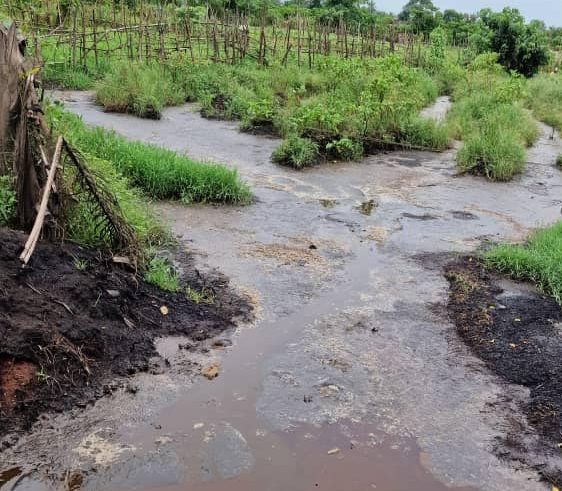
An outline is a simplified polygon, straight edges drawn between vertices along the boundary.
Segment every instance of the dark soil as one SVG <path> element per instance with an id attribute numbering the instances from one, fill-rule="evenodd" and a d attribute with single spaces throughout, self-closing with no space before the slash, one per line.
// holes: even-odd
<path id="1" fill-rule="evenodd" d="M 523 435 L 517 430 L 512 431 L 502 443 L 511 447 L 510 457 L 525 461 L 539 472 L 545 480 L 558 487 L 562 486 L 562 470 L 548 463 L 548 457 L 560 455 L 559 445 L 562 441 L 562 330 L 559 324 L 562 319 L 562 310 L 554 300 L 537 293 L 532 289 L 522 289 L 515 294 L 505 295 L 498 283 L 501 277 L 489 271 L 476 258 L 464 257 L 446 266 L 445 274 L 450 284 L 448 311 L 456 325 L 458 334 L 477 356 L 482 359 L 491 370 L 509 383 L 518 384 L 528 388 L 530 392 L 530 398 L 521 404 L 521 409 L 539 437 L 533 444 L 522 441 Z M 531 451 L 542 455 L 541 462 L 529 456 Z"/>
<path id="2" fill-rule="evenodd" d="M 184 266 L 184 282 L 193 288 L 212 293 L 214 300 L 212 304 L 195 304 L 183 295 L 167 293 L 145 283 L 130 269 L 75 245 L 40 242 L 28 266 L 23 269 L 18 257 L 26 238 L 25 234 L 0 228 L 0 391 L 0 439 L 10 433 L 10 437 L 0 441 L 0 449 L 14 440 L 13 436 L 28 429 L 41 413 L 63 411 L 75 406 L 84 406 L 116 387 L 114 379 L 148 369 L 156 353 L 153 342 L 156 337 L 169 334 L 188 335 L 195 345 L 233 326 L 237 319 L 250 317 L 249 305 L 229 291 L 227 280 L 221 276 L 206 279 L 193 266 L 189 259 Z"/>

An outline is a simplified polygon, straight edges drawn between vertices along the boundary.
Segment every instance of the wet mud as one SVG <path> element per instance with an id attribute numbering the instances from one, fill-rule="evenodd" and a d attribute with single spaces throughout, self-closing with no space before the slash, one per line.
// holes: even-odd
<path id="1" fill-rule="evenodd" d="M 3 447 L 13 444 L 21 432 L 30 428 L 40 414 L 87 406 L 120 386 L 115 377 L 123 378 L 139 371 L 160 371 L 153 340 L 164 334 L 183 334 L 191 339 L 190 349 L 196 349 L 200 342 L 234 326 L 235 319 L 250 315 L 248 306 L 229 291 L 225 277 L 206 278 L 199 276 L 187 258 L 184 264 L 185 282 L 195 288 L 201 288 L 201 283 L 214 292 L 215 304 L 211 305 L 196 305 L 183 295 L 165 293 L 145 283 L 131 270 L 114 263 L 108 258 L 71 244 L 40 243 L 28 265 L 23 269 L 18 257 L 26 238 L 25 234 L 7 229 L 0 229 L 0 378 L 0 436 Z"/>
<path id="2" fill-rule="evenodd" d="M 491 241 L 520 241 L 534 228 L 559 219 L 562 174 L 553 166 L 561 141 L 543 126 L 540 141 L 529 153 L 526 172 L 510 183 L 491 183 L 473 176 L 456 176 L 453 149 L 442 154 L 400 151 L 374 155 L 357 163 L 330 163 L 300 172 L 273 165 L 269 157 L 281 140 L 239 133 L 236 122 L 202 120 L 195 105 L 166 109 L 160 122 L 102 113 L 84 93 L 63 94 L 68 109 L 81 114 L 87 123 L 114 129 L 126 137 L 161 145 L 200 159 L 219 161 L 237 169 L 255 192 L 255 203 L 245 207 L 182 206 L 176 203 L 157 203 L 157 212 L 189 251 L 202 274 L 217 268 L 231 279 L 232 286 L 252 300 L 257 319 L 241 325 L 226 342 L 207 341 L 208 353 L 185 351 L 183 336 L 166 336 L 156 341 L 156 350 L 171 363 L 161 374 L 134 374 L 135 395 L 121 389 L 84 410 L 45 421 L 3 455 L 1 470 L 18 474 L 18 489 L 57 489 L 70 476 L 81 476 L 80 489 L 229 490 L 243 489 L 357 491 L 414 489 L 432 491 L 452 489 L 498 491 L 512 489 L 533 491 L 548 489 L 535 466 L 504 456 L 512 451 L 505 441 L 513 427 L 532 440 L 540 434 L 528 421 L 522 404 L 530 399 L 527 387 L 502 380 L 460 337 L 447 309 L 449 285 L 441 269 L 455 257 L 469 254 Z M 218 376 L 208 379 L 183 370 L 186 362 L 217 369 Z M 443 118 L 449 103 L 441 98 L 425 117 Z M 536 460 L 560 469 L 560 457 L 536 451 Z"/>
<path id="3" fill-rule="evenodd" d="M 507 447 L 506 456 L 526 462 L 535 467 L 546 481 L 557 486 L 562 486 L 562 468 L 550 465 L 548 456 L 559 457 L 562 431 L 562 369 L 560 365 L 562 354 L 562 343 L 561 330 L 562 310 L 554 300 L 541 294 L 529 285 L 512 282 L 487 270 L 476 257 L 464 257 L 448 265 L 444 270 L 451 287 L 448 310 L 456 325 L 458 334 L 470 347 L 475 354 L 484 361 L 489 368 L 507 382 L 525 387 L 529 390 L 529 396 L 518 404 L 539 437 L 535 439 L 516 425 L 500 440 Z M 537 453 L 544 453 L 543 458 L 537 459 Z"/>

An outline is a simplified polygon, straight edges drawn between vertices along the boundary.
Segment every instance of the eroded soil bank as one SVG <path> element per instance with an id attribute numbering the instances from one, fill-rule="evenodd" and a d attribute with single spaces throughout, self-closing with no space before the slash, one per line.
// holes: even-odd
<path id="1" fill-rule="evenodd" d="M 180 348 L 186 337 L 166 337 L 157 341 L 157 350 L 171 362 L 169 368 L 156 375 L 137 374 L 132 378 L 137 394 L 119 390 L 84 410 L 46 420 L 2 456 L 9 486 L 19 478 L 17 489 L 52 490 L 71 482 L 83 489 L 194 491 L 204 490 L 333 491 L 474 490 L 491 491 L 548 489 L 532 464 L 502 458 L 510 448 L 504 443 L 513 428 L 530 440 L 540 437 L 527 420 L 523 404 L 531 399 L 525 386 L 507 383 L 487 368 L 458 335 L 447 308 L 450 290 L 442 268 L 458 255 L 469 254 L 491 241 L 523 239 L 533 228 L 560 218 L 562 176 L 553 164 L 562 147 L 545 126 L 539 143 L 529 152 L 526 172 L 510 183 L 500 184 L 469 176 L 456 176 L 454 153 L 392 152 L 372 156 L 360 162 L 329 165 L 298 172 L 273 165 L 269 156 L 280 140 L 239 133 L 235 123 L 201 119 L 193 105 L 166 109 L 160 122 L 101 112 L 86 94 L 65 94 L 67 108 L 83 116 L 86 122 L 112 128 L 127 137 L 152 142 L 199 158 L 220 161 L 237 168 L 256 194 L 256 203 L 245 207 L 209 207 L 162 203 L 156 207 L 182 243 L 189 248 L 200 271 L 217 268 L 255 300 L 258 318 L 235 332 L 232 345 L 194 356 L 201 364 L 218 363 L 220 375 L 211 381 L 185 373 L 183 366 L 195 358 Z M 559 457 L 536 452 L 537 462 L 561 468 Z M 449 103 L 444 98 L 426 115 L 441 118 Z"/>
<path id="2" fill-rule="evenodd" d="M 493 371 L 509 383 L 517 384 L 529 389 L 529 397 L 520 402 L 520 408 L 538 435 L 537 439 L 520 426 L 510 427 L 501 441 L 507 448 L 506 455 L 534 465 L 546 481 L 558 486 L 562 485 L 562 468 L 551 465 L 550 458 L 559 456 L 562 431 L 562 371 L 560 367 L 562 356 L 562 343 L 561 328 L 562 312 L 559 305 L 552 299 L 541 294 L 530 285 L 513 282 L 491 272 L 475 257 L 463 257 L 445 267 L 446 276 L 452 286 L 448 308 L 455 322 L 458 334 L 485 363 Z M 539 460 L 533 453 L 545 454 Z"/>
<path id="3" fill-rule="evenodd" d="M 235 318 L 246 317 L 250 313 L 244 302 L 229 291 L 226 279 L 218 275 L 206 278 L 198 274 L 189 258 L 184 254 L 185 282 L 195 288 L 205 288 L 214 292 L 215 305 L 196 305 L 183 295 L 166 293 L 143 282 L 131 269 L 115 263 L 111 259 L 73 245 L 40 242 L 28 266 L 23 269 L 18 256 L 27 237 L 22 233 L 7 229 L 0 229 L 0 398 L 0 435 L 3 447 L 13 443 L 21 431 L 28 430 L 37 417 L 43 412 L 58 412 L 78 406 L 83 407 L 120 386 L 123 378 L 139 371 L 160 371 L 153 340 L 164 334 L 189 335 L 194 342 L 187 347 L 191 350 L 197 349 L 197 342 L 207 339 L 233 326 Z"/>

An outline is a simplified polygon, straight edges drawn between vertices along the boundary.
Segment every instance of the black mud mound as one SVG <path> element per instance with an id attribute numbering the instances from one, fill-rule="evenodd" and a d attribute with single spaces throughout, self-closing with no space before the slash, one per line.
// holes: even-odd
<path id="1" fill-rule="evenodd" d="M 448 311 L 456 325 L 458 334 L 477 356 L 483 360 L 491 370 L 508 382 L 525 386 L 530 390 L 530 398 L 521 408 L 529 422 L 539 435 L 539 449 L 523 448 L 525 444 L 517 439 L 516 435 L 510 434 L 502 444 L 513 445 L 511 457 L 525 460 L 525 450 L 537 451 L 544 456 L 543 462 L 525 461 L 539 471 L 544 479 L 556 486 L 562 486 L 562 470 L 547 463 L 550 456 L 561 455 L 559 445 L 562 441 L 562 328 L 560 324 L 562 317 L 560 306 L 552 299 L 537 293 L 532 289 L 523 288 L 514 293 L 507 293 L 500 287 L 501 277 L 488 271 L 476 258 L 465 257 L 446 266 L 445 274 L 450 284 Z"/>
<path id="2" fill-rule="evenodd" d="M 250 316 L 247 303 L 231 293 L 224 277 L 203 278 L 190 263 L 185 265 L 185 280 L 191 287 L 212 292 L 214 300 L 213 304 L 195 304 L 183 295 L 163 292 L 143 282 L 130 270 L 74 245 L 40 242 L 28 267 L 22 268 L 18 255 L 26 238 L 22 233 L 0 228 L 0 436 L 27 429 L 43 411 L 63 411 L 77 405 L 82 406 L 107 392 L 115 384 L 107 385 L 112 379 L 148 369 L 150 358 L 156 354 L 153 343 L 155 337 L 167 334 L 187 335 L 196 343 L 213 336 L 233 326 L 236 319 Z"/>

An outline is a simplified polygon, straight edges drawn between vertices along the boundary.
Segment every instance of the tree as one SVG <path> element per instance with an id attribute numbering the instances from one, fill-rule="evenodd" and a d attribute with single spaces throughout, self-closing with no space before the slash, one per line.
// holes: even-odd
<path id="1" fill-rule="evenodd" d="M 401 21 L 410 23 L 416 32 L 423 33 L 425 37 L 428 37 L 430 32 L 436 27 L 438 23 L 436 17 L 438 10 L 434 5 L 431 0 L 409 0 L 398 17 Z"/>
<path id="2" fill-rule="evenodd" d="M 490 32 L 489 41 L 489 49 L 499 54 L 499 63 L 509 70 L 515 70 L 527 77 L 534 75 L 540 67 L 548 62 L 549 56 L 547 37 L 543 27 L 537 22 L 526 25 L 523 17 L 517 9 L 506 8 L 501 12 L 492 14 L 489 10 L 482 11 L 480 15 L 483 22 Z"/>

